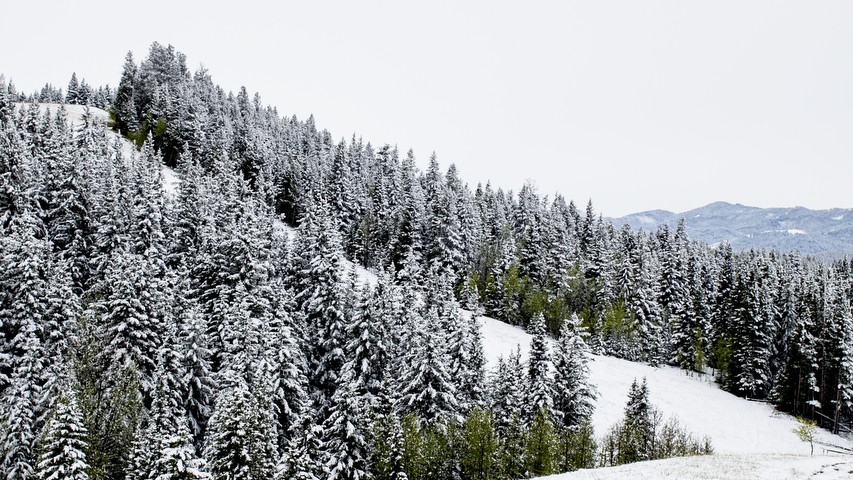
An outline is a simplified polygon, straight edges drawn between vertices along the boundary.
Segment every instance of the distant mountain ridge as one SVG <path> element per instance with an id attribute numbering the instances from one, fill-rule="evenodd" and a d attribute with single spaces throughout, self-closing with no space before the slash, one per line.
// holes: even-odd
<path id="1" fill-rule="evenodd" d="M 664 223 L 674 228 L 681 218 L 685 219 L 689 237 L 712 245 L 725 241 L 730 242 L 735 250 L 774 249 L 785 252 L 797 251 L 823 258 L 839 258 L 853 255 L 853 209 L 836 208 L 825 210 L 813 210 L 802 207 L 784 208 L 761 208 L 723 202 L 716 202 L 681 214 L 663 210 L 654 210 L 636 213 L 610 220 L 617 226 L 627 224 L 634 228 L 652 232 Z"/>

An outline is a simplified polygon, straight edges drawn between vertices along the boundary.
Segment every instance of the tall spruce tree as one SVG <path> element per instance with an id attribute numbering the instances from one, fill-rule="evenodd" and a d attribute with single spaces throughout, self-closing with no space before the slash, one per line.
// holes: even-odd
<path id="1" fill-rule="evenodd" d="M 41 435 L 39 459 L 37 464 L 36 477 L 40 480 L 56 480 L 60 479 L 75 480 L 89 480 L 89 474 L 90 466 L 87 461 L 86 452 L 88 450 L 87 431 L 83 423 L 83 414 L 77 401 L 75 393 L 70 390 L 65 390 L 60 396 Z"/>
<path id="2" fill-rule="evenodd" d="M 584 340 L 585 331 L 577 315 L 573 314 L 571 318 L 564 321 L 555 349 L 553 363 L 555 371 L 554 376 L 554 409 L 557 413 L 559 422 L 565 427 L 571 430 L 577 430 L 591 419 L 597 394 L 594 387 L 589 384 L 588 348 Z"/>

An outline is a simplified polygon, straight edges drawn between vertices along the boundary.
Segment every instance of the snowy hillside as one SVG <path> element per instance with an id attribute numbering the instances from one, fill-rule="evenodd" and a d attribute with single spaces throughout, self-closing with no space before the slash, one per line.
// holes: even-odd
<path id="1" fill-rule="evenodd" d="M 670 367 L 655 368 L 650 366 L 609 357 L 594 355 L 590 367 L 590 381 L 598 388 L 600 396 L 593 419 L 596 434 L 600 436 L 622 417 L 628 390 L 633 379 L 647 377 L 652 403 L 662 411 L 665 417 L 677 416 L 681 424 L 698 436 L 709 435 L 717 453 L 743 454 L 750 453 L 808 454 L 808 446 L 800 442 L 792 431 L 797 423 L 791 416 L 779 413 L 767 404 L 748 401 L 721 390 L 706 376 L 689 376 L 682 370 Z M 521 329 L 490 318 L 483 318 L 484 347 L 489 365 L 494 365 L 498 356 L 507 354 L 520 344 L 524 355 L 532 337 Z M 821 430 L 818 442 L 827 445 L 853 446 L 850 442 Z M 816 445 L 816 452 L 822 451 Z"/>
<path id="2" fill-rule="evenodd" d="M 600 394 L 593 420 L 596 433 L 600 437 L 622 417 L 630 384 L 634 379 L 647 378 L 652 402 L 661 410 L 665 417 L 677 417 L 681 424 L 697 436 L 709 435 L 715 450 L 718 454 L 808 454 L 808 446 L 799 441 L 792 430 L 797 424 L 793 417 L 776 411 L 769 404 L 745 400 L 719 389 L 708 376 L 688 375 L 682 370 L 666 366 L 657 368 L 606 356 L 593 355 L 590 365 L 590 380 L 597 388 Z M 520 345 L 524 360 L 532 337 L 519 328 L 488 317 L 481 317 L 487 368 L 495 367 L 499 356 L 506 356 Z M 816 453 L 822 452 L 824 448 L 837 445 L 853 449 L 853 443 L 821 430 L 816 445 Z M 360 281 L 375 283 L 377 276 L 361 267 L 356 267 Z M 293 236 L 294 230 L 281 223 L 277 223 L 278 231 Z"/>
<path id="3" fill-rule="evenodd" d="M 597 388 L 600 394 L 593 420 L 596 433 L 600 437 L 622 417 L 630 384 L 634 379 L 647 378 L 652 402 L 661 410 L 665 417 L 677 417 L 680 423 L 697 436 L 710 436 L 716 453 L 723 454 L 808 454 L 808 446 L 799 441 L 792 430 L 797 424 L 793 417 L 776 411 L 769 404 L 749 401 L 719 389 L 708 376 L 688 375 L 682 370 L 666 366 L 657 368 L 606 356 L 593 355 L 590 365 L 590 380 Z M 481 321 L 487 365 L 490 369 L 496 365 L 499 356 L 506 356 L 520 345 L 524 361 L 532 337 L 520 328 L 483 316 Z M 853 443 L 821 430 L 816 447 L 817 454 L 833 444 L 853 449 Z M 361 282 L 375 283 L 376 275 L 357 265 L 356 269 Z M 295 230 L 277 221 L 277 230 L 292 237 Z"/>
<path id="4" fill-rule="evenodd" d="M 94 123 L 106 126 L 109 121 L 109 112 L 95 107 L 69 104 L 63 105 L 55 103 L 41 103 L 39 106 L 40 112 L 50 111 L 53 116 L 61 107 L 65 108 L 67 122 L 70 127 L 76 131 L 83 125 L 84 117 L 88 114 L 90 121 Z M 136 149 L 133 143 L 112 130 L 106 128 L 106 134 L 110 137 L 119 141 L 122 145 L 122 153 L 124 157 L 129 160 L 136 154 Z M 167 193 L 172 194 L 176 192 L 179 179 L 175 171 L 164 165 L 162 168 L 164 189 Z M 29 104 L 18 103 L 16 109 Z"/>
<path id="5" fill-rule="evenodd" d="M 600 394 L 593 422 L 597 434 L 601 436 L 622 417 L 629 387 L 633 379 L 647 378 L 652 402 L 661 410 L 665 417 L 677 417 L 682 425 L 699 437 L 709 435 L 718 456 L 702 458 L 679 459 L 620 467 L 610 475 L 566 478 L 617 478 L 621 476 L 639 478 L 666 478 L 671 470 L 692 478 L 730 478 L 726 473 L 716 477 L 703 477 L 692 474 L 693 470 L 736 473 L 741 478 L 800 478 L 800 472 L 814 472 L 836 459 L 789 456 L 806 454 L 809 448 L 800 442 L 792 432 L 795 422 L 791 417 L 777 413 L 767 404 L 747 401 L 720 390 L 708 377 L 687 375 L 684 371 L 667 367 L 657 368 L 607 357 L 593 356 L 590 379 Z M 520 344 L 523 353 L 529 347 L 531 337 L 520 329 L 489 318 L 482 318 L 486 357 L 492 367 L 500 355 L 506 355 Z M 837 445 L 850 448 L 850 442 L 822 431 L 816 451 L 823 454 L 825 446 Z M 178 181 L 174 172 L 164 167 L 163 176 L 165 190 L 174 194 Z M 73 125 L 79 125 L 86 111 L 80 107 L 68 106 L 68 121 Z M 375 283 L 377 277 L 365 269 L 357 268 L 360 281 Z M 109 116 L 103 110 L 89 109 L 89 116 L 104 123 Z M 278 234 L 292 236 L 294 230 L 277 221 L 275 226 Z M 122 139 L 128 159 L 135 151 L 132 144 Z M 575 475 L 596 475 L 607 470 L 583 472 Z M 758 471 L 774 473 L 772 477 L 758 477 Z M 58 105 L 43 105 L 42 108 L 58 108 Z M 118 136 L 110 131 L 108 135 Z"/>

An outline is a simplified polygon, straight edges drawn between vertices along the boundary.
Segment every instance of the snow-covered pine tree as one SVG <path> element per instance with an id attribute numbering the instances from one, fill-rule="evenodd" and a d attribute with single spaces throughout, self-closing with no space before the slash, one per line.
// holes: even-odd
<path id="1" fill-rule="evenodd" d="M 305 372 L 306 368 L 304 354 L 300 347 L 300 339 L 296 335 L 293 328 L 294 322 L 293 315 L 287 311 L 287 300 L 279 299 L 281 303 L 277 307 L 275 318 L 268 326 L 267 354 L 272 370 L 271 375 L 273 398 L 279 436 L 279 448 L 283 450 L 292 437 L 301 434 L 299 422 L 304 413 L 310 410 L 310 399 L 308 395 L 308 380 Z"/>
<path id="2" fill-rule="evenodd" d="M 640 384 L 635 379 L 630 387 L 623 422 L 623 429 L 619 447 L 620 464 L 651 459 L 653 444 L 653 413 L 649 398 L 649 393 L 645 377 Z"/>
<path id="3" fill-rule="evenodd" d="M 331 399 L 339 384 L 339 376 L 345 362 L 344 352 L 348 314 L 345 310 L 346 301 L 351 295 L 344 281 L 342 267 L 342 253 L 337 230 L 331 225 L 328 207 L 320 202 L 306 213 L 298 230 L 299 234 L 293 251 L 297 294 L 295 299 L 306 320 L 308 331 L 313 347 L 309 358 L 310 384 L 314 391 L 315 401 L 323 411 L 331 407 Z"/>
<path id="4" fill-rule="evenodd" d="M 465 394 L 468 400 L 469 408 L 475 408 L 483 406 L 486 399 L 486 377 L 485 370 L 486 362 L 483 343 L 483 337 L 479 319 L 478 308 L 469 310 L 470 314 L 467 318 L 467 333 L 466 337 L 468 342 L 466 349 L 468 353 L 467 358 L 467 362 L 464 368 L 465 375 L 462 379 L 462 390 Z"/>
<path id="5" fill-rule="evenodd" d="M 524 413 L 525 392 L 522 387 L 523 382 L 518 381 L 525 376 L 521 359 L 521 349 L 520 344 L 515 350 L 511 352 L 506 360 L 501 356 L 498 360 L 497 367 L 492 376 L 490 388 L 491 395 L 490 406 L 495 415 L 495 421 L 496 429 L 500 435 L 504 435 L 510 427 L 513 422 L 522 418 Z"/>
<path id="6" fill-rule="evenodd" d="M 272 472 L 265 472 L 264 460 L 256 455 L 259 440 L 256 422 L 259 414 L 256 401 L 244 382 L 237 381 L 234 386 L 220 392 L 216 400 L 216 408 L 210 420 L 204 455 L 210 472 L 214 479 L 254 480 L 271 476 Z"/>
<path id="7" fill-rule="evenodd" d="M 206 480 L 212 477 L 204 470 L 204 461 L 197 456 L 193 441 L 185 416 L 181 415 L 177 417 L 177 428 L 174 432 L 162 433 L 159 443 L 160 454 L 155 460 L 154 470 L 156 475 L 153 480 Z"/>
<path id="8" fill-rule="evenodd" d="M 328 456 L 326 460 L 327 480 L 359 480 L 369 478 L 369 446 L 370 420 L 369 413 L 353 388 L 354 384 L 349 382 L 337 389 L 333 398 L 333 405 L 329 415 L 324 424 L 323 429 L 326 436 L 325 445 Z"/>
<path id="9" fill-rule="evenodd" d="M 772 343 L 776 333 L 776 318 L 772 282 L 764 278 L 762 272 L 763 258 L 754 258 L 748 267 L 748 271 L 738 276 L 735 292 L 736 298 L 736 319 L 733 342 L 733 359 L 735 363 L 735 384 L 738 392 L 742 395 L 753 398 L 765 398 L 773 386 L 769 362 L 772 355 Z"/>
<path id="10" fill-rule="evenodd" d="M 187 417 L 196 446 L 200 446 L 206 432 L 207 424 L 211 414 L 214 393 L 213 382 L 210 360 L 210 351 L 207 345 L 207 326 L 204 318 L 196 305 L 189 305 L 182 314 L 182 320 L 180 326 L 180 339 L 182 346 L 181 382 L 183 386 L 183 407 Z"/>
<path id="11" fill-rule="evenodd" d="M 515 235 L 518 251 L 520 274 L 529 278 L 538 285 L 543 284 L 545 271 L 544 257 L 542 253 L 544 249 L 544 243 L 542 235 L 542 220 L 540 216 L 540 206 L 538 196 L 532 183 L 527 181 L 519 193 L 518 207 L 515 213 Z"/>
<path id="12" fill-rule="evenodd" d="M 47 407 L 44 401 L 45 365 L 45 353 L 43 341 L 43 333 L 47 287 L 46 276 L 49 248 L 45 241 L 36 239 L 30 229 L 25 229 L 0 238 L 0 332 L 0 448 L 0 474 L 9 479 L 29 479 L 34 474 L 37 455 L 35 448 L 36 436 L 40 427 L 39 420 Z"/>
<path id="13" fill-rule="evenodd" d="M 310 416 L 306 414 L 301 419 L 294 431 L 294 435 L 290 441 L 276 468 L 275 480 L 324 480 L 328 471 L 325 463 L 327 451 L 323 440 L 325 436 L 322 425 L 316 425 Z"/>
<path id="14" fill-rule="evenodd" d="M 79 103 L 79 90 L 80 86 L 75 71 L 72 75 L 67 88 L 65 99 L 65 103 L 73 105 L 77 105 Z"/>
<path id="15" fill-rule="evenodd" d="M 139 119 L 137 111 L 136 94 L 134 87 L 135 78 L 137 74 L 137 66 L 130 51 L 126 55 L 124 66 L 112 109 L 116 119 L 116 127 L 122 135 L 126 135 L 130 132 L 136 131 L 139 127 Z"/>
<path id="16" fill-rule="evenodd" d="M 581 325 L 578 316 L 574 313 L 571 318 L 564 321 L 555 350 L 553 362 L 554 368 L 554 409 L 558 416 L 557 420 L 565 427 L 571 430 L 578 430 L 584 423 L 589 421 L 594 410 L 597 393 L 594 387 L 589 384 L 588 349 L 584 339 L 585 330 Z"/>
<path id="17" fill-rule="evenodd" d="M 410 366 L 400 374 L 400 395 L 395 408 L 402 416 L 413 412 L 426 422 L 430 423 L 449 418 L 456 418 L 459 414 L 459 407 L 456 395 L 456 389 L 451 379 L 444 350 L 437 340 L 441 336 L 436 330 L 439 321 L 437 309 L 433 307 L 428 309 L 424 321 L 426 328 L 422 325 L 417 326 L 409 344 L 410 352 L 406 363 Z"/>
<path id="18" fill-rule="evenodd" d="M 83 423 L 83 415 L 73 390 L 65 389 L 57 400 L 49 419 L 40 436 L 40 451 L 37 464 L 36 477 L 40 480 L 56 480 L 60 479 L 75 480 L 89 480 L 88 472 L 90 467 L 87 461 L 86 452 L 88 448 L 87 438 L 87 431 Z"/>
<path id="19" fill-rule="evenodd" d="M 421 255 L 424 249 L 423 224 L 426 214 L 426 209 L 423 190 L 419 181 L 417 168 L 415 164 L 414 153 L 410 150 L 400 166 L 400 186 L 403 204 L 400 209 L 400 217 L 397 224 L 391 256 L 395 271 L 401 270 L 407 262 L 407 257 L 412 254 Z"/>
<path id="20" fill-rule="evenodd" d="M 152 316 L 148 296 L 150 286 L 148 265 L 143 256 L 126 251 L 115 251 L 112 256 L 107 268 L 103 282 L 105 295 L 93 308 L 101 314 L 105 332 L 108 340 L 109 350 L 103 352 L 116 365 L 133 364 L 139 366 L 144 392 L 151 392 L 153 386 L 151 382 L 161 335 L 161 327 L 157 318 Z"/>
<path id="21" fill-rule="evenodd" d="M 530 322 L 530 332 L 532 336 L 529 354 L 528 366 L 525 417 L 528 421 L 532 421 L 539 411 L 545 410 L 551 415 L 554 408 L 554 397 L 553 384 L 549 374 L 549 366 L 550 362 L 546 336 L 544 316 L 540 312 Z"/>
<path id="22" fill-rule="evenodd" d="M 390 411 L 390 395 L 387 375 L 390 362 L 388 327 L 387 323 L 392 311 L 393 306 L 390 295 L 391 286 L 386 277 L 382 275 L 374 290 L 365 284 L 358 293 L 359 300 L 351 322 L 347 327 L 346 335 L 349 341 L 346 347 L 348 360 L 344 367 L 345 380 L 364 408 L 372 414 L 383 415 Z"/>

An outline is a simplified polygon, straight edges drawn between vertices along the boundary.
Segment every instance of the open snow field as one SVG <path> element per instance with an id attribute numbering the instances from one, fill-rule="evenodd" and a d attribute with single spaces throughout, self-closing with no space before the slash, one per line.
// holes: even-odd
<path id="1" fill-rule="evenodd" d="M 709 435 L 716 452 L 736 454 L 755 453 L 808 454 L 808 445 L 800 442 L 792 430 L 797 424 L 793 417 L 777 412 L 768 404 L 744 400 L 722 390 L 706 375 L 688 375 L 682 370 L 670 367 L 655 367 L 604 356 L 591 355 L 590 380 L 597 388 L 600 394 L 593 420 L 596 434 L 600 436 L 622 417 L 628 390 L 633 379 L 647 378 L 652 403 L 660 409 L 665 417 L 676 416 L 681 424 L 698 437 Z M 498 356 L 507 354 L 521 344 L 523 359 L 532 337 L 521 329 L 484 316 L 482 321 L 486 357 L 490 367 L 496 364 Z M 822 430 L 814 451 L 821 453 L 824 447 L 819 444 L 852 447 L 851 442 Z"/>
<path id="2" fill-rule="evenodd" d="M 851 448 L 851 442 L 823 430 L 819 431 L 815 447 L 816 457 L 809 456 L 809 446 L 799 441 L 792 430 L 797 424 L 793 417 L 777 412 L 768 404 L 748 401 L 721 390 L 707 375 L 687 375 L 684 371 L 670 367 L 654 368 L 646 365 L 604 356 L 591 355 L 590 380 L 597 388 L 600 394 L 593 420 L 596 435 L 601 436 L 622 417 L 629 387 L 634 378 L 647 378 L 652 403 L 667 417 L 674 416 L 697 437 L 709 435 L 716 453 L 710 456 L 666 459 L 601 469 L 586 470 L 544 478 L 574 480 L 740 479 L 759 480 L 816 479 L 853 479 L 853 455 L 834 455 L 827 451 L 833 445 Z M 490 367 L 495 366 L 499 355 L 505 356 L 520 345 L 524 360 L 531 337 L 521 329 L 483 316 L 482 323 L 486 357 Z"/>
<path id="3" fill-rule="evenodd" d="M 674 458 L 637 463 L 614 467 L 586 470 L 539 478 L 553 480 L 683 480 L 689 479 L 704 480 L 832 480 L 853 478 L 853 457 L 768 454 L 740 455 L 716 454 L 711 456 Z"/>

